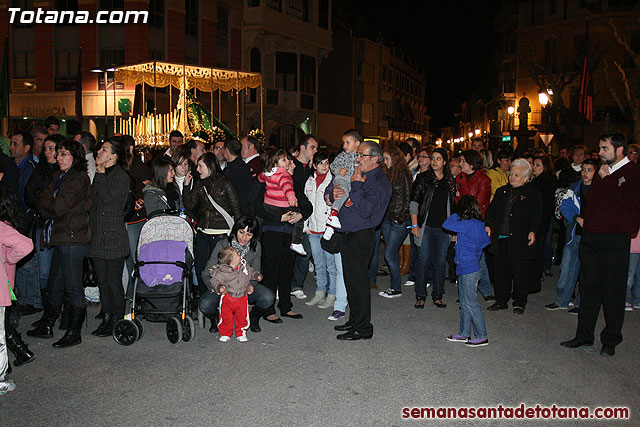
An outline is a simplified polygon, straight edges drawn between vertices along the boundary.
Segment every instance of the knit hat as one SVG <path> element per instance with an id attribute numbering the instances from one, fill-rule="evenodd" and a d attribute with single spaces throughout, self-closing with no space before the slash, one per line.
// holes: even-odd
<path id="1" fill-rule="evenodd" d="M 448 153 L 444 148 L 438 147 L 433 150 L 433 153 L 440 153 L 445 163 L 448 163 L 449 161 L 449 157 Z"/>

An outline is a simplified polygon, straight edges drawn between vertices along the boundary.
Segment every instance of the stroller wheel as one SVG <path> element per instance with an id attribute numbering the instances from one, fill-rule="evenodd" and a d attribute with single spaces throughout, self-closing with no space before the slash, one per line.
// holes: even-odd
<path id="1" fill-rule="evenodd" d="M 182 340 L 185 342 L 189 342 L 193 340 L 194 339 L 196 330 L 193 319 L 188 315 L 187 315 L 183 321 L 183 333 Z"/>
<path id="2" fill-rule="evenodd" d="M 114 340 L 118 343 L 122 345 L 127 346 L 131 345 L 138 340 L 140 335 L 139 332 L 138 327 L 133 321 L 126 319 L 119 319 L 114 325 L 113 330 L 113 334 Z"/>
<path id="3" fill-rule="evenodd" d="M 139 333 L 138 339 L 139 341 L 142 337 L 144 333 L 144 330 L 142 322 L 138 319 L 136 317 L 133 321 L 136 325 L 138 329 Z"/>
<path id="4" fill-rule="evenodd" d="M 204 329 L 206 325 L 205 326 L 206 319 L 205 315 L 198 309 L 198 324 L 200 329 Z"/>
<path id="5" fill-rule="evenodd" d="M 182 326 L 179 320 L 175 317 L 171 317 L 166 324 L 166 332 L 168 340 L 173 344 L 175 344 L 181 341 L 183 337 Z"/>

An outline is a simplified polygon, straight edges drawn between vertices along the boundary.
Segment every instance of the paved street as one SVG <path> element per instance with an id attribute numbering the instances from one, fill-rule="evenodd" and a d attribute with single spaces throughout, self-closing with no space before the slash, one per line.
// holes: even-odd
<path id="1" fill-rule="evenodd" d="M 219 343 L 216 336 L 200 329 L 193 343 L 173 345 L 166 340 L 164 325 L 145 322 L 145 337 L 131 347 L 122 347 L 110 339 L 99 339 L 88 334 L 99 322 L 93 319 L 99 308 L 90 308 L 89 328 L 83 331 L 83 344 L 66 350 L 52 349 L 52 340 L 26 339 L 38 357 L 33 363 L 13 370 L 16 390 L 0 398 L 0 412 L 3 425 L 20 426 L 53 425 L 252 425 L 289 426 L 400 425 L 403 406 L 430 406 L 527 405 L 630 406 L 632 421 L 640 409 L 638 364 L 640 339 L 640 310 L 625 314 L 624 339 L 613 359 L 599 356 L 599 339 L 594 347 L 571 350 L 559 346 L 559 342 L 573 337 L 578 318 L 561 311 L 549 312 L 542 307 L 553 300 L 557 269 L 554 276 L 545 280 L 542 294 L 532 296 L 523 316 L 514 315 L 511 310 L 485 314 L 491 345 L 474 349 L 444 340 L 447 335 L 457 332 L 458 314 L 455 286 L 447 284 L 446 309 L 438 309 L 429 302 L 423 311 L 414 309 L 413 288 L 405 288 L 403 296 L 389 301 L 372 294 L 375 335 L 371 341 L 343 342 L 335 340 L 334 323 L 325 319 L 331 311 L 308 307 L 296 299 L 293 308 L 306 316 L 304 320 L 285 319 L 279 326 L 262 321 L 263 333 L 249 335 L 249 343 Z M 514 425 L 511 420 L 477 422 L 483 425 Z M 310 275 L 304 288 L 308 295 L 314 290 Z M 22 332 L 37 316 L 22 319 Z M 448 420 L 436 424 L 461 424 L 462 420 Z M 389 278 L 380 278 L 379 287 L 385 289 Z M 56 339 L 63 334 L 56 329 Z"/>

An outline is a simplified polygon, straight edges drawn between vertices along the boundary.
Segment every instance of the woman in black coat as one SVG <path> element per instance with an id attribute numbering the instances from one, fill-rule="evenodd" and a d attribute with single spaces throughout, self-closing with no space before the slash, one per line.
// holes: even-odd
<path id="1" fill-rule="evenodd" d="M 125 223 L 125 209 L 131 185 L 131 179 L 126 169 L 127 163 L 126 152 L 121 137 L 113 137 L 103 143 L 98 151 L 96 159 L 96 173 L 93 183 L 93 202 L 90 216 L 91 240 L 88 256 L 93 258 L 100 295 L 101 304 L 104 315 L 102 322 L 92 334 L 102 337 L 112 336 L 113 323 L 124 316 L 124 291 L 122 283 L 122 275 L 125 259 L 129 253 L 129 243 Z"/>
<path id="2" fill-rule="evenodd" d="M 531 276 L 531 281 L 529 293 L 536 293 L 541 291 L 541 280 L 545 267 L 545 248 L 548 243 L 550 252 L 551 241 L 548 237 L 552 230 L 552 219 L 554 215 L 556 182 L 550 158 L 545 155 L 534 157 L 532 170 L 533 178 L 530 185 L 539 191 L 542 197 L 542 220 L 540 229 L 537 235 L 538 240 L 535 266 Z"/>
<path id="3" fill-rule="evenodd" d="M 537 234 L 540 229 L 542 218 L 541 208 L 542 198 L 538 190 L 527 184 L 532 174 L 531 166 L 525 159 L 517 159 L 513 161 L 508 184 L 497 190 L 485 216 L 485 224 L 492 241 L 489 251 L 495 256 L 495 292 L 496 302 L 487 309 L 491 311 L 507 309 L 509 299 L 513 297 L 513 311 L 517 314 L 522 314 L 526 305 L 529 288 L 530 278 L 536 255 Z"/>

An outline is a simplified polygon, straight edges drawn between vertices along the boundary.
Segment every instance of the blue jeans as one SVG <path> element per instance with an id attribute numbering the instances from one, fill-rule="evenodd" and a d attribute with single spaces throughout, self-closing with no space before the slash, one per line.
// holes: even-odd
<path id="1" fill-rule="evenodd" d="M 401 289 L 401 279 L 398 252 L 408 233 L 408 230 L 405 223 L 398 224 L 385 218 L 382 223 L 382 227 L 381 227 L 385 240 L 385 249 L 384 256 L 390 271 L 390 287 L 395 290 L 400 291 Z"/>
<path id="2" fill-rule="evenodd" d="M 334 255 L 327 252 L 322 249 L 321 244 L 322 234 L 312 234 L 307 235 L 311 248 L 311 252 L 313 256 L 315 269 L 315 276 L 317 287 L 316 286 L 317 291 L 323 291 L 330 295 L 336 295 L 336 267 Z"/>
<path id="3" fill-rule="evenodd" d="M 254 285 L 254 292 L 250 295 L 248 295 L 248 304 L 257 306 L 261 309 L 265 310 L 272 306 L 275 300 L 275 296 L 273 292 L 265 286 L 261 284 Z M 198 307 L 200 311 L 208 317 L 214 316 L 219 307 L 220 295 L 218 295 L 214 292 L 206 291 L 200 298 Z"/>
<path id="4" fill-rule="evenodd" d="M 343 269 L 342 264 L 342 258 L 340 253 L 333 255 L 336 268 L 336 300 L 334 304 L 334 310 L 345 312 L 348 304 L 347 297 L 346 285 L 344 279 Z"/>
<path id="5" fill-rule="evenodd" d="M 379 248 L 381 239 L 382 231 L 382 224 L 380 227 L 376 228 L 375 235 L 375 240 L 374 251 L 369 266 L 369 278 L 371 283 L 376 283 L 377 273 L 379 266 Z"/>
<path id="6" fill-rule="evenodd" d="M 627 291 L 626 302 L 636 306 L 640 305 L 640 253 L 630 253 L 629 274 L 628 272 Z"/>
<path id="7" fill-rule="evenodd" d="M 440 300 L 445 292 L 444 284 L 446 273 L 446 256 L 449 245 L 450 237 L 442 228 L 437 228 L 425 226 L 422 231 L 423 234 L 421 244 L 418 248 L 418 261 L 416 271 L 416 280 L 415 287 L 416 297 L 426 297 L 426 292 L 427 274 L 430 267 L 432 268 L 433 280 L 432 300 Z"/>
<path id="8" fill-rule="evenodd" d="M 309 242 L 308 235 L 304 234 L 302 239 L 302 243 L 305 251 L 308 255 L 304 256 L 296 254 L 295 258 L 295 262 L 293 270 L 293 275 L 291 281 L 291 291 L 302 290 L 306 276 L 308 272 L 309 265 L 309 261 L 312 253 L 312 249 Z M 315 256 L 314 261 L 315 263 Z"/>
<path id="9" fill-rule="evenodd" d="M 560 307 L 567 308 L 572 299 L 573 292 L 580 273 L 580 265 L 579 250 L 581 235 L 577 235 L 563 248 L 560 276 L 556 285 L 557 291 L 557 299 L 553 302 Z M 569 242 L 570 236 L 566 238 Z"/>
<path id="10" fill-rule="evenodd" d="M 80 308 L 85 308 L 85 301 L 82 275 L 83 277 L 83 261 L 88 251 L 88 245 L 59 245 L 53 247 L 53 254 L 50 273 L 47 287 L 48 291 L 48 296 L 50 304 L 54 306 L 61 306 L 66 296 L 71 305 Z"/>
<path id="11" fill-rule="evenodd" d="M 42 228 L 36 228 L 36 235 L 35 244 L 38 267 L 39 272 L 40 288 L 42 289 L 46 288 L 53 255 L 53 249 L 49 248 L 42 248 L 41 243 Z"/>
<path id="12" fill-rule="evenodd" d="M 487 332 L 481 308 L 478 302 L 477 291 L 477 287 L 480 276 L 480 270 L 476 272 L 464 275 L 458 277 L 459 294 L 460 304 L 460 322 L 459 335 L 466 337 L 471 337 L 472 326 L 476 339 L 487 339 Z"/>
<path id="13" fill-rule="evenodd" d="M 15 283 L 18 304 L 23 305 L 31 305 L 37 308 L 42 308 L 42 300 L 40 287 L 37 257 L 34 250 L 18 263 L 16 270 Z"/>

